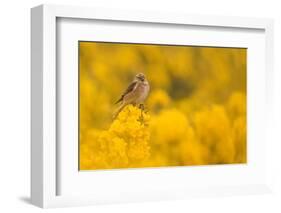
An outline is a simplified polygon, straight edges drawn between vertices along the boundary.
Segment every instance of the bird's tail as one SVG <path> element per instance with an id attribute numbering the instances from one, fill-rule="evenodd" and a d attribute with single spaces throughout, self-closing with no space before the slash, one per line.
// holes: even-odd
<path id="1" fill-rule="evenodd" d="M 122 97 L 114 103 L 115 104 L 117 104 L 121 102 L 122 101 Z"/>
<path id="2" fill-rule="evenodd" d="M 117 109 L 114 113 L 113 116 L 113 118 L 114 120 L 123 109 L 126 105 L 125 103 L 122 103 Z"/>
<path id="3" fill-rule="evenodd" d="M 117 104 L 121 102 L 122 100 L 123 102 L 124 95 L 123 95 L 113 104 Z"/>

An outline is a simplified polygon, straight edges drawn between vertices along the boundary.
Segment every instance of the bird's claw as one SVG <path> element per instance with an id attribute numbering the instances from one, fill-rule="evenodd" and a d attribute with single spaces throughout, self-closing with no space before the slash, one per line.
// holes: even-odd
<path id="1" fill-rule="evenodd" d="M 140 104 L 139 107 L 143 112 L 145 108 L 144 104 Z"/>

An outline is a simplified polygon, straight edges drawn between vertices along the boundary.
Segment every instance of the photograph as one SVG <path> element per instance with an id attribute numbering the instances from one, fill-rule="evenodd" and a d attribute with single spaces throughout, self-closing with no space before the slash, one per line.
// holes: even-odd
<path id="1" fill-rule="evenodd" d="M 78 164 L 79 170 L 127 169 L 214 165 L 247 164 L 247 48 L 164 44 L 102 42 L 98 41 L 78 41 L 78 129 L 79 135 L 78 139 L 79 155 Z"/>

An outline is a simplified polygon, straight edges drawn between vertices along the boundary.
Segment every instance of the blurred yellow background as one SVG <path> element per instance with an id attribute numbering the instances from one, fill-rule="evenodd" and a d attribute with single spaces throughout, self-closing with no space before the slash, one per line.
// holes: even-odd
<path id="1" fill-rule="evenodd" d="M 206 47 L 108 43 L 86 42 L 79 42 L 79 102 L 80 149 L 79 166 L 81 170 L 152 167 L 169 166 L 200 165 L 241 163 L 246 163 L 246 66 L 247 50 L 242 48 L 216 48 Z M 140 122 L 141 109 L 129 105 L 113 121 L 112 116 L 117 107 L 116 102 L 138 72 L 143 72 L 150 84 L 150 93 L 145 103 L 146 112 Z"/>

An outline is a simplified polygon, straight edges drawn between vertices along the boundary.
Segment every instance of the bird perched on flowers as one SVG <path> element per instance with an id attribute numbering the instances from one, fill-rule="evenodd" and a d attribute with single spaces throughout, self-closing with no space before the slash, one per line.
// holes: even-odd
<path id="1" fill-rule="evenodd" d="M 143 108 L 143 104 L 148 95 L 150 88 L 148 81 L 146 79 L 145 75 L 142 73 L 138 73 L 132 82 L 121 96 L 119 100 L 115 103 L 121 103 L 116 112 L 114 116 L 115 117 L 120 113 L 125 106 L 131 104 L 135 106 L 140 104 Z"/>

